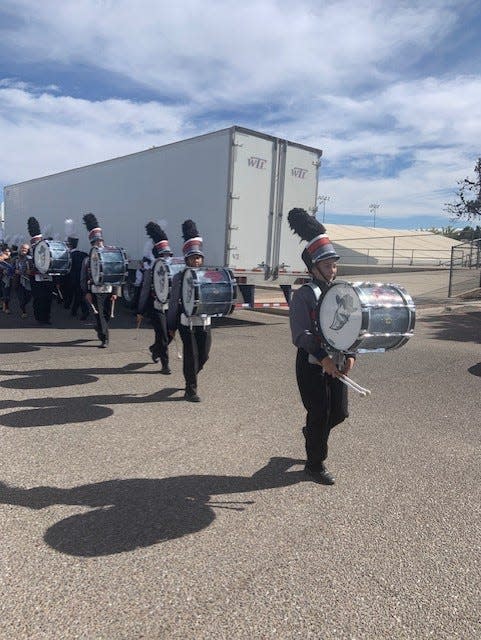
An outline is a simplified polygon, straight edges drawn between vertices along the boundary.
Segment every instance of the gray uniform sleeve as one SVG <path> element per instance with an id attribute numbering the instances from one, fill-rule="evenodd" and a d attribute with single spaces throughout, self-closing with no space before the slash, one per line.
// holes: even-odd
<path id="1" fill-rule="evenodd" d="M 152 269 L 148 269 L 144 271 L 138 303 L 137 313 L 144 315 L 149 299 L 151 295 L 152 273 Z"/>
<path id="2" fill-rule="evenodd" d="M 292 341 L 295 346 L 304 350 L 315 357 L 319 361 L 328 355 L 327 351 L 324 349 L 321 338 L 312 331 L 313 322 L 312 315 L 317 305 L 314 293 L 310 287 L 304 286 L 296 291 L 292 298 L 289 311 Z"/>
<path id="3" fill-rule="evenodd" d="M 167 325 L 169 331 L 175 331 L 178 327 L 180 315 L 180 304 L 181 284 L 183 272 L 178 272 L 172 279 L 172 283 L 169 300 L 169 304 L 167 314 Z"/>

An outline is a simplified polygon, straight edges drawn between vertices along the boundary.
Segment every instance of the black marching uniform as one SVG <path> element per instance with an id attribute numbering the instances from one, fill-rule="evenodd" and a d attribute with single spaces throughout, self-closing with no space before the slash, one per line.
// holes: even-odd
<path id="1" fill-rule="evenodd" d="M 315 481 L 324 484 L 334 484 L 334 479 L 324 466 L 328 453 L 328 441 L 331 429 L 345 420 L 348 416 L 348 397 L 347 388 L 337 376 L 344 370 L 347 359 L 355 356 L 350 353 L 331 352 L 327 347 L 316 325 L 318 311 L 323 297 L 331 285 L 331 281 L 318 279 L 324 276 L 324 271 L 334 278 L 336 270 L 335 264 L 339 258 L 326 233 L 324 226 L 302 209 L 295 208 L 288 213 L 288 221 L 292 230 L 308 242 L 302 254 L 302 258 L 312 276 L 313 280 L 296 290 L 292 298 L 289 311 L 292 340 L 297 349 L 296 366 L 296 377 L 301 399 L 307 413 L 303 430 L 307 459 L 305 467 L 306 474 Z M 321 264 L 324 260 L 329 267 L 323 269 Z M 329 367 L 327 372 L 323 367 Z"/>
<path id="2" fill-rule="evenodd" d="M 108 346 L 109 340 L 109 323 L 112 315 L 113 303 L 116 298 L 120 293 L 120 287 L 116 285 L 97 285 L 93 282 L 90 267 L 90 255 L 83 260 L 81 272 L 80 283 L 83 294 L 90 294 L 92 298 L 92 303 L 96 325 L 96 333 L 101 343 L 98 348 L 104 348 Z M 91 212 L 83 216 L 83 221 L 89 232 L 89 240 L 92 246 L 103 247 L 103 240 L 102 229 L 98 226 L 98 222 L 96 218 Z"/>
<path id="3" fill-rule="evenodd" d="M 28 219 L 28 227 L 31 237 L 31 252 L 28 263 L 29 266 L 28 271 L 32 296 L 32 304 L 34 316 L 37 322 L 41 324 L 50 324 L 52 298 L 54 287 L 53 276 L 49 274 L 42 274 L 36 269 L 33 258 L 35 246 L 42 238 L 39 223 L 33 216 Z"/>
<path id="4" fill-rule="evenodd" d="M 207 315 L 187 317 L 183 310 L 181 298 L 181 288 L 183 271 L 173 276 L 167 318 L 168 331 L 172 337 L 178 328 L 183 344 L 183 372 L 186 384 L 184 399 L 193 402 L 201 402 L 197 392 L 197 380 L 198 374 L 208 360 L 212 341 L 211 334 L 211 318 Z M 186 220 L 182 226 L 183 236 L 185 241 L 183 247 L 184 258 L 187 264 L 191 256 L 201 256 L 203 262 L 204 256 L 202 252 L 202 239 L 199 235 L 195 223 L 191 220 Z"/>
<path id="5" fill-rule="evenodd" d="M 168 346 L 169 340 L 167 325 L 166 311 L 168 307 L 168 303 L 161 304 L 156 298 L 152 286 L 152 269 L 148 268 L 144 270 L 142 284 L 138 302 L 137 313 L 142 316 L 148 316 L 154 329 L 154 333 L 155 337 L 154 342 L 149 348 L 154 362 L 160 361 L 162 366 L 161 373 L 166 374 L 170 374 Z"/>
<path id="6" fill-rule="evenodd" d="M 303 404 L 307 412 L 305 424 L 303 429 L 307 458 L 307 466 L 313 470 L 321 470 L 328 453 L 328 440 L 331 429 L 348 417 L 348 399 L 347 388 L 340 380 L 325 373 L 322 367 L 314 363 L 329 355 L 315 329 L 315 317 L 318 306 L 330 284 L 313 280 L 311 284 L 304 285 L 294 293 L 290 306 L 290 317 L 292 340 L 297 348 L 296 367 L 296 376 L 299 390 Z M 343 366 L 340 361 L 338 367 Z"/>

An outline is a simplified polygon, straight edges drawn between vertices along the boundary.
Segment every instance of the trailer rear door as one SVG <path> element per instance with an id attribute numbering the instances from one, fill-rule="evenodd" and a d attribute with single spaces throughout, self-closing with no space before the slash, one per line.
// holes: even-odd
<path id="1" fill-rule="evenodd" d="M 288 224 L 287 217 L 289 211 L 295 207 L 304 208 L 308 213 L 315 214 L 317 210 L 318 173 L 322 151 L 308 148 L 286 142 L 282 146 L 280 165 L 281 181 L 283 185 L 278 202 L 275 231 L 275 248 L 273 262 L 273 270 L 275 276 L 276 270 L 292 272 L 305 271 L 305 266 L 301 259 L 302 247 L 298 237 L 294 235 Z"/>
<path id="2" fill-rule="evenodd" d="M 231 268 L 239 270 L 264 270 L 271 260 L 273 224 L 273 215 L 275 204 L 275 198 L 277 141 L 273 138 L 258 136 L 236 129 L 233 140 L 232 163 L 231 202 L 229 233 L 227 251 L 227 263 Z"/>

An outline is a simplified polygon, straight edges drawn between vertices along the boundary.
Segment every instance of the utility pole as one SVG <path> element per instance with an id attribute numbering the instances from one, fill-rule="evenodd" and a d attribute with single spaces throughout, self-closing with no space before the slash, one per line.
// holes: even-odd
<path id="1" fill-rule="evenodd" d="M 375 229 L 376 225 L 376 213 L 379 208 L 381 205 L 378 203 L 371 203 L 369 206 L 369 210 L 372 215 L 373 213 L 373 226 Z"/>
<path id="2" fill-rule="evenodd" d="M 323 216 L 322 220 L 323 224 L 325 222 L 326 206 L 326 202 L 329 201 L 330 201 L 330 196 L 325 195 L 322 195 L 318 196 L 318 202 L 323 204 Z"/>

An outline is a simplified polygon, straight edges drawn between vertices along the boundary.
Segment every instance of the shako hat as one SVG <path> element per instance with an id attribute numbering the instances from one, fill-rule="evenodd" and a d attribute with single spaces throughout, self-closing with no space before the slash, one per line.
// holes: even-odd
<path id="1" fill-rule="evenodd" d="M 64 222 L 65 228 L 66 242 L 71 249 L 75 249 L 77 246 L 79 241 L 78 237 L 75 233 L 75 223 L 71 218 L 67 218 Z"/>
<path id="2" fill-rule="evenodd" d="M 86 227 L 89 233 L 88 237 L 91 244 L 98 240 L 103 240 L 102 230 L 99 226 L 97 219 L 95 215 L 91 213 L 88 213 L 83 216 L 83 220 Z"/>
<path id="3" fill-rule="evenodd" d="M 195 223 L 193 220 L 189 219 L 182 223 L 182 233 L 184 241 L 182 251 L 183 249 L 184 259 L 192 255 L 199 255 L 203 257 L 204 255 L 202 251 L 203 241 L 202 237 L 200 237 Z"/>
<path id="4" fill-rule="evenodd" d="M 300 256 L 310 272 L 313 265 L 320 261 L 329 259 L 338 260 L 340 259 L 327 235 L 325 227 L 313 216 L 309 215 L 304 209 L 298 208 L 292 208 L 288 214 L 288 222 L 291 229 L 304 240 L 308 243 Z"/>
<path id="5" fill-rule="evenodd" d="M 27 223 L 28 230 L 31 237 L 30 240 L 30 245 L 34 245 L 42 240 L 42 236 L 40 226 L 38 220 L 34 217 L 29 217 Z"/>
<path id="6" fill-rule="evenodd" d="M 171 250 L 167 236 L 164 230 L 156 223 L 151 221 L 147 223 L 145 228 L 148 236 L 151 238 L 154 244 L 152 251 L 155 257 L 164 256 L 172 256 L 173 254 Z"/>

